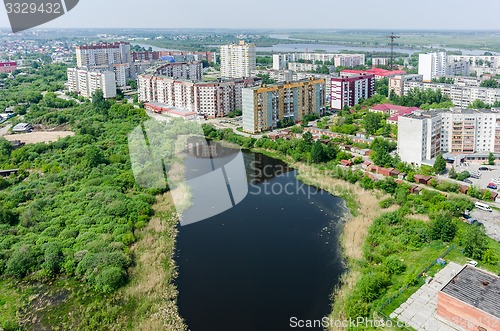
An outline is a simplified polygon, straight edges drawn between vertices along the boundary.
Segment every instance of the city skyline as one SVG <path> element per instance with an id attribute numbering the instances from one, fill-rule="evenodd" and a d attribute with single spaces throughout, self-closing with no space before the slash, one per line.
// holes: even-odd
<path id="1" fill-rule="evenodd" d="M 213 2 L 194 0 L 190 2 L 189 10 L 180 2 L 167 4 L 158 0 L 143 0 L 140 6 L 128 6 L 122 2 L 118 5 L 112 2 L 100 2 L 96 11 L 96 0 L 88 0 L 79 2 L 77 7 L 61 17 L 40 26 L 40 28 L 186 28 L 273 29 L 387 29 L 414 30 L 500 30 L 495 15 L 500 6 L 494 1 L 487 11 L 478 11 L 455 10 L 452 15 L 446 16 L 450 9 L 448 4 L 427 0 L 423 0 L 413 7 L 402 7 L 400 2 L 393 0 L 386 1 L 382 7 L 364 0 L 354 9 L 350 3 L 334 3 L 324 0 L 320 0 L 312 6 L 305 6 L 297 1 L 276 0 L 272 2 L 261 0 L 252 1 L 251 6 L 238 7 L 230 0 L 220 0 Z M 0 27 L 10 26 L 5 9 L 0 14 Z M 464 8 L 471 5 L 461 0 L 453 3 L 454 8 Z M 317 10 L 321 8 L 331 8 L 331 10 Z M 408 20 L 409 12 L 414 20 Z"/>

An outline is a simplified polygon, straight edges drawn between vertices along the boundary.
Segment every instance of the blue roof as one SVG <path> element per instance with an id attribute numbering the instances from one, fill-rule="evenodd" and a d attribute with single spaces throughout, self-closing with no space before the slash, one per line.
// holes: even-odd
<path id="1" fill-rule="evenodd" d="M 161 59 L 162 61 L 175 62 L 175 58 L 173 56 L 167 55 L 169 56 L 162 56 Z"/>

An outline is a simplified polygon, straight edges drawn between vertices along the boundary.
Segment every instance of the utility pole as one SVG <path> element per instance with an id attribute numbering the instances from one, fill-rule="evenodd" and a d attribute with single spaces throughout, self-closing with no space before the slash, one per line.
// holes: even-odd
<path id="1" fill-rule="evenodd" d="M 394 39 L 400 38 L 400 36 L 396 36 L 392 31 L 391 35 L 390 35 L 386 37 L 391 39 L 391 57 L 390 68 L 391 72 L 393 70 L 394 52 Z"/>

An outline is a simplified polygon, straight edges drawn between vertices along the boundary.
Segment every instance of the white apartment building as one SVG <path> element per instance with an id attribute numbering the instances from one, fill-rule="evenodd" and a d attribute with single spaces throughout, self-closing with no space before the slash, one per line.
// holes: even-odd
<path id="1" fill-rule="evenodd" d="M 86 69 L 68 68 L 67 73 L 68 79 L 67 86 L 69 91 L 76 92 L 85 97 L 91 97 L 94 92 L 100 88 L 103 92 L 104 98 L 111 98 L 116 97 L 116 93 L 115 74 L 110 71 L 103 72 L 97 71 L 90 71 Z"/>
<path id="2" fill-rule="evenodd" d="M 463 156 L 468 155 L 468 159 L 475 159 L 470 155 L 486 155 L 491 152 L 496 154 L 500 153 L 500 112 L 496 110 L 478 110 L 457 108 L 450 110 L 441 110 L 429 112 L 416 112 L 412 115 L 400 116 L 398 126 L 398 154 L 404 162 L 419 164 L 423 161 L 432 159 L 440 152 Z"/>
<path id="3" fill-rule="evenodd" d="M 145 74 L 138 77 L 138 87 L 139 101 L 146 102 L 154 101 L 172 107 L 192 111 L 210 118 L 221 117 L 226 116 L 229 112 L 242 109 L 242 99 L 241 92 L 243 88 L 254 86 L 260 81 L 252 78 L 241 79 L 223 80 L 211 82 L 205 82 L 179 79 L 163 76 Z"/>
<path id="4" fill-rule="evenodd" d="M 500 56 L 496 55 L 484 55 L 480 56 L 470 55 L 448 55 L 448 63 L 455 62 L 459 62 L 461 61 L 469 63 L 470 67 L 470 72 L 475 73 L 480 76 L 486 73 L 495 74 L 500 74 Z"/>
<path id="5" fill-rule="evenodd" d="M 412 164 L 421 165 L 422 161 L 434 159 L 441 151 L 441 118 L 439 114 L 435 112 L 415 112 L 410 115 L 400 116 L 398 120 L 398 154 L 402 161 Z"/>
<path id="6" fill-rule="evenodd" d="M 221 46 L 220 56 L 221 72 L 221 77 L 228 78 L 237 78 L 250 77 L 251 71 L 256 69 L 256 48 L 255 44 L 249 44 L 242 41 L 238 44 L 225 45 Z"/>
<path id="7" fill-rule="evenodd" d="M 419 54 L 418 74 L 423 76 L 423 82 L 431 82 L 433 78 L 447 75 L 447 59 L 446 52 L 433 52 L 435 53 Z"/>
<path id="8" fill-rule="evenodd" d="M 404 94 L 406 95 L 411 88 L 423 89 L 440 90 L 444 95 L 448 95 L 451 99 L 455 106 L 459 107 L 466 108 L 476 100 L 482 101 L 492 106 L 496 101 L 500 101 L 500 89 L 476 87 L 477 86 L 469 86 L 438 83 L 429 83 L 414 81 L 406 81 L 404 84 Z"/>
<path id="9" fill-rule="evenodd" d="M 365 54 L 352 54 L 330 53 L 308 53 L 282 53 L 273 55 L 273 69 L 280 70 L 288 68 L 289 63 L 294 63 L 300 60 L 306 61 L 310 64 L 314 64 L 317 62 L 333 62 L 333 66 L 344 66 L 350 68 L 365 64 Z"/>
<path id="10" fill-rule="evenodd" d="M 293 62 L 292 57 L 293 59 L 295 54 L 285 54 L 281 53 L 279 54 L 273 54 L 273 70 L 284 70 L 288 68 L 288 63 Z"/>
<path id="11" fill-rule="evenodd" d="M 455 154 L 486 153 L 492 152 L 496 153 L 500 153 L 500 146 L 497 144 L 500 139 L 500 113 L 489 110 L 455 109 L 451 111 L 444 111 L 440 113 L 442 120 L 442 143 L 441 147 L 443 151 Z"/>
<path id="12" fill-rule="evenodd" d="M 312 63 L 288 62 L 288 70 L 290 70 L 298 72 L 313 71 L 317 69 L 319 65 Z"/>

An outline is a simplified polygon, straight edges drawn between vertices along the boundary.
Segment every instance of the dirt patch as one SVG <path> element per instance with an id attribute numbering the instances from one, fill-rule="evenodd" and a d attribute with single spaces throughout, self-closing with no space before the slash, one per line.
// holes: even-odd
<path id="1" fill-rule="evenodd" d="M 172 282 L 178 274 L 174 259 L 175 241 L 177 234 L 176 224 L 178 220 L 170 193 L 166 193 L 157 197 L 157 200 L 153 207 L 155 214 L 146 227 L 137 233 L 138 240 L 131 249 L 136 258 L 136 265 L 129 270 L 131 282 L 124 290 L 125 296 L 131 296 L 141 301 L 145 299 L 150 306 L 145 318 L 137 322 L 133 330 L 158 330 L 183 331 L 187 328 L 178 312 L 177 303 L 178 290 Z"/>
<path id="2" fill-rule="evenodd" d="M 53 142 L 65 137 L 70 136 L 74 136 L 75 133 L 70 131 L 39 131 L 41 132 L 36 132 L 17 134 L 5 135 L 4 138 L 10 141 L 19 140 L 27 144 L 31 144 L 40 143 Z"/>
<path id="3" fill-rule="evenodd" d="M 411 215 L 407 215 L 406 217 L 411 219 L 418 220 L 425 222 L 429 222 L 430 220 L 429 216 L 428 215 L 420 214 L 409 214 Z"/>

